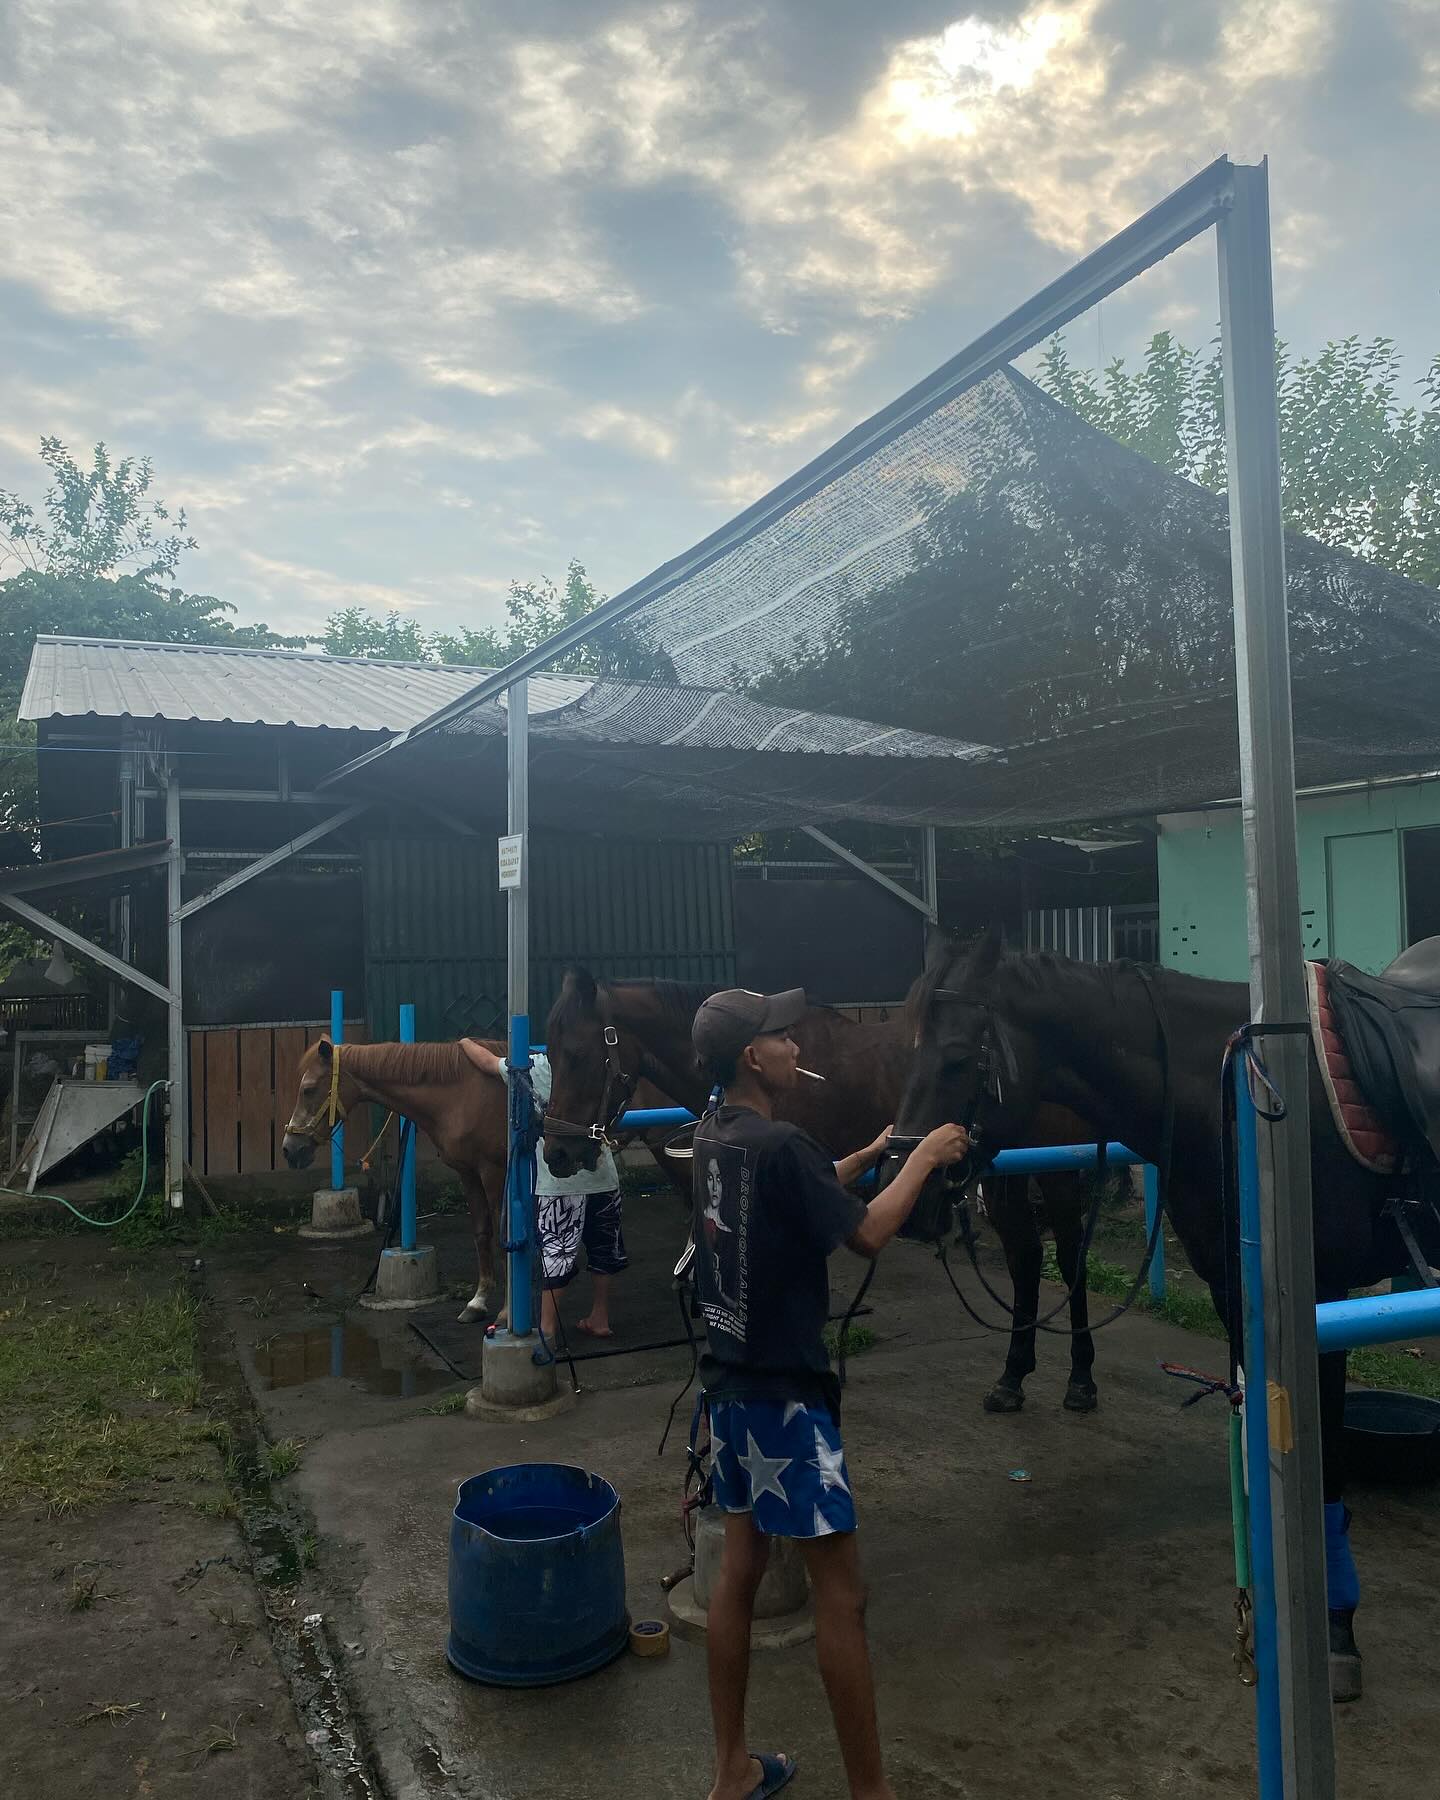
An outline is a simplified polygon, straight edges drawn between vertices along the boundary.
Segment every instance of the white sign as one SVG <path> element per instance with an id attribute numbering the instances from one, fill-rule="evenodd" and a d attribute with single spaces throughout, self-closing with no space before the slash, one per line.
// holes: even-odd
<path id="1" fill-rule="evenodd" d="M 501 891 L 520 889 L 522 882 L 524 834 L 501 836 L 498 840 L 498 861 L 499 887 Z"/>

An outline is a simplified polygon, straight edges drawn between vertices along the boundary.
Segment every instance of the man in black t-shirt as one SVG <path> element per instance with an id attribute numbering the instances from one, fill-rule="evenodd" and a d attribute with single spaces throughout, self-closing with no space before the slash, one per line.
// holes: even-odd
<path id="1" fill-rule="evenodd" d="M 854 1800 L 894 1800 L 883 1773 L 863 1618 L 864 1596 L 855 1543 L 855 1513 L 839 1430 L 839 1392 L 821 1336 L 829 1311 L 828 1255 L 842 1243 L 872 1258 L 905 1223 L 932 1171 L 965 1157 L 969 1141 L 959 1125 L 942 1126 L 921 1142 L 894 1180 L 868 1207 L 845 1188 L 881 1158 L 887 1136 L 837 1164 L 799 1127 L 773 1118 L 774 1100 L 797 1083 L 797 1047 L 789 1033 L 807 1008 L 803 990 L 770 997 L 734 989 L 711 997 L 696 1014 L 692 1036 L 700 1067 L 724 1091 L 723 1104 L 696 1127 L 693 1164 L 696 1285 L 708 1335 L 701 1370 L 710 1423 L 712 1494 L 727 1515 L 724 1554 L 708 1608 L 707 1639 L 718 1770 L 709 1800 L 761 1800 L 786 1784 L 796 1770 L 793 1759 L 746 1748 L 744 1717 L 753 1606 L 773 1535 L 796 1539 L 805 1557 L 814 1593 L 817 1651 Z"/>

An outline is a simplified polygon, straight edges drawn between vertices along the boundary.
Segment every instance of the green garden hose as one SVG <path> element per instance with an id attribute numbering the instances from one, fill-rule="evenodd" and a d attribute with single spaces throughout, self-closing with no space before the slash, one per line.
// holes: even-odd
<path id="1" fill-rule="evenodd" d="M 112 1219 L 97 1219 L 89 1216 L 63 1197 L 50 1194 L 32 1194 L 6 1187 L 0 1187 L 0 1193 L 15 1195 L 24 1199 L 49 1200 L 65 1208 L 84 1224 L 95 1228 L 108 1229 L 122 1224 L 136 1212 L 144 1196 L 148 1180 L 148 1127 L 152 1097 L 157 1089 L 168 1088 L 170 1082 L 162 1078 L 152 1083 L 145 1093 L 142 1104 L 141 1139 L 142 1160 L 139 1186 L 135 1197 L 127 1211 Z"/>

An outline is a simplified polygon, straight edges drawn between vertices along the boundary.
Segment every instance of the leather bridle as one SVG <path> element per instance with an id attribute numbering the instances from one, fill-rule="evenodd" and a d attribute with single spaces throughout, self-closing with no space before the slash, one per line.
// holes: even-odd
<path id="1" fill-rule="evenodd" d="M 547 1112 L 543 1121 L 546 1138 L 557 1135 L 585 1138 L 613 1148 L 620 1120 L 628 1108 L 639 1081 L 639 1074 L 629 1074 L 621 1064 L 618 1033 L 611 1019 L 607 997 L 603 1007 L 601 1029 L 605 1060 L 605 1073 L 596 1118 L 588 1125 L 574 1124 Z"/>
<path id="2" fill-rule="evenodd" d="M 960 1120 L 971 1142 L 972 1150 L 963 1167 L 967 1170 L 963 1180 L 970 1180 L 978 1171 L 979 1159 L 976 1154 L 981 1134 L 976 1118 L 983 1101 L 988 1098 L 1000 1103 L 1004 1097 L 998 1075 L 995 1053 L 996 1025 L 994 1007 L 987 1002 L 975 1001 L 953 989 L 937 988 L 932 991 L 933 998 L 943 998 L 979 1009 L 983 1015 L 983 1024 L 976 1056 L 979 1079 L 967 1119 Z M 922 1134 L 906 1135 L 892 1132 L 881 1161 L 894 1157 L 904 1159 L 920 1145 Z"/>

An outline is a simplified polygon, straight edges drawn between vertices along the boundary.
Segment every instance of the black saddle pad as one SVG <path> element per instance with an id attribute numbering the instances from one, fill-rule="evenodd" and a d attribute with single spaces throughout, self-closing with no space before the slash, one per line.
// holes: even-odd
<path id="1" fill-rule="evenodd" d="M 1404 1144 L 1424 1144 L 1440 1160 L 1440 938 L 1430 938 L 1413 946 L 1378 976 L 1371 976 L 1335 958 L 1328 963 L 1330 1000 L 1358 1083 L 1377 1113 Z"/>

